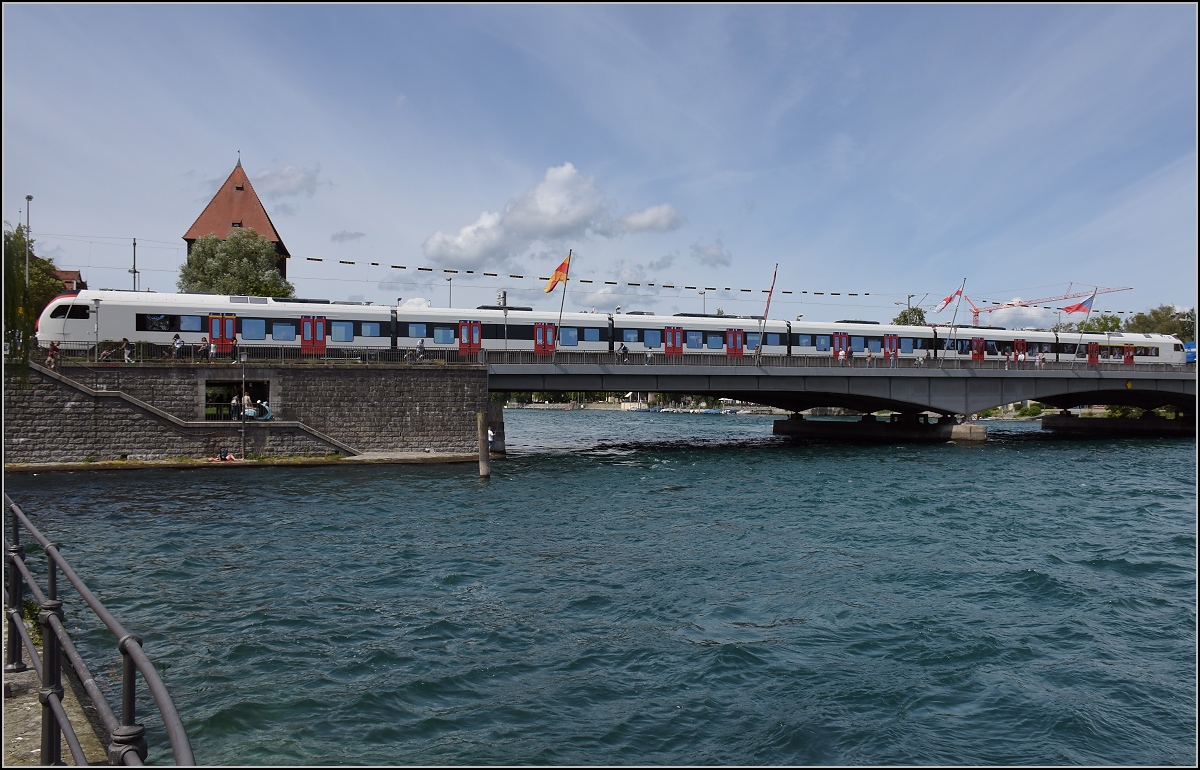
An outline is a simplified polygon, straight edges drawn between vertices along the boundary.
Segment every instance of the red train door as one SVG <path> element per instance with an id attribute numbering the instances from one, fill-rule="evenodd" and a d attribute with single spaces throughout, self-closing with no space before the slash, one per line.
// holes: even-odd
<path id="1" fill-rule="evenodd" d="M 1027 341 L 1023 339 L 1017 339 L 1013 341 L 1013 362 L 1019 365 L 1020 361 L 1019 357 L 1027 352 Z"/>
<path id="2" fill-rule="evenodd" d="M 974 362 L 981 362 L 985 360 L 985 339 L 976 337 L 977 338 L 971 338 L 971 360 Z"/>
<path id="3" fill-rule="evenodd" d="M 534 323 L 534 353 L 540 355 L 549 355 L 553 353 L 555 349 L 555 337 L 556 329 L 555 324 L 549 323 Z"/>
<path id="4" fill-rule="evenodd" d="M 211 314 L 209 318 L 209 339 L 216 344 L 216 350 L 218 354 L 226 354 L 230 353 L 236 334 L 236 317 L 231 314 Z"/>
<path id="5" fill-rule="evenodd" d="M 459 321 L 459 354 L 468 354 L 477 353 L 481 347 L 481 322 L 475 321 Z"/>
<path id="6" fill-rule="evenodd" d="M 666 327 L 664 330 L 664 354 L 669 357 L 678 357 L 683 355 L 683 331 L 682 327 Z"/>
<path id="7" fill-rule="evenodd" d="M 1132 365 L 1135 363 L 1134 358 L 1134 346 L 1130 345 L 1123 345 L 1123 362 L 1127 365 Z"/>
<path id="8" fill-rule="evenodd" d="M 885 360 L 890 359 L 893 365 L 898 356 L 899 344 L 899 336 L 894 334 L 889 334 L 883 336 L 883 343 L 882 347 Z"/>
<path id="9" fill-rule="evenodd" d="M 1087 342 L 1087 365 L 1099 365 L 1099 351 L 1100 345 L 1096 342 Z"/>
<path id="10" fill-rule="evenodd" d="M 744 349 L 744 330 L 738 329 L 726 329 L 726 344 L 727 356 L 732 357 L 742 357 Z"/>
<path id="11" fill-rule="evenodd" d="M 849 356 L 850 346 L 849 334 L 842 332 L 830 334 L 831 345 L 830 349 L 832 355 L 835 360 L 845 360 L 839 355 L 844 350 L 847 358 Z"/>
<path id="12" fill-rule="evenodd" d="M 326 339 L 325 330 L 326 318 L 315 316 L 301 316 L 301 353 L 324 354 L 326 350 Z"/>

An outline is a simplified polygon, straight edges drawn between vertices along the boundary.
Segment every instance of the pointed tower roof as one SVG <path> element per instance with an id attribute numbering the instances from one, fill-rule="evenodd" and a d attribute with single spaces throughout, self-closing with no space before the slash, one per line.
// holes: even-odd
<path id="1" fill-rule="evenodd" d="M 286 278 L 286 260 L 290 255 L 242 167 L 239 155 L 238 164 L 212 199 L 183 237 L 190 251 L 193 242 L 212 233 L 224 241 L 235 228 L 253 228 L 259 234 L 276 244 L 280 271 Z"/>

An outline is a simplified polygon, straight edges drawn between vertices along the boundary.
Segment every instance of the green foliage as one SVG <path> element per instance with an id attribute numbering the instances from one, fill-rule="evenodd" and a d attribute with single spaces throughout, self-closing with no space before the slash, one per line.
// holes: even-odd
<path id="1" fill-rule="evenodd" d="M 986 409 L 977 413 L 977 417 L 982 418 L 995 417 L 1000 414 L 1000 409 L 997 407 L 994 408 Z"/>
<path id="2" fill-rule="evenodd" d="M 1118 405 L 1107 405 L 1105 408 L 1105 417 L 1134 418 L 1140 417 L 1144 410 L 1138 407 Z"/>
<path id="3" fill-rule="evenodd" d="M 234 230 L 224 241 L 211 234 L 195 241 L 191 249 L 187 263 L 181 270 L 177 286 L 181 291 L 271 297 L 294 297 L 294 286 L 281 276 L 276 266 L 277 257 L 275 244 L 251 228 Z"/>
<path id="4" fill-rule="evenodd" d="M 1127 319 L 1124 325 L 1124 331 L 1139 333 L 1157 333 L 1177 336 L 1184 341 L 1195 341 L 1196 309 L 1182 311 L 1178 310 L 1173 306 L 1164 304 L 1145 313 L 1138 313 L 1131 318 Z"/>
<path id="5" fill-rule="evenodd" d="M 924 308 L 916 307 L 910 307 L 901 311 L 891 322 L 896 325 L 915 326 L 927 325 Z"/>
<path id="6" fill-rule="evenodd" d="M 1108 315 L 1100 315 L 1089 318 L 1086 322 L 1082 322 L 1075 325 L 1075 331 L 1084 332 L 1097 332 L 1101 333 L 1108 332 L 1120 331 L 1122 326 L 1120 318 L 1114 314 Z"/>
<path id="7" fill-rule="evenodd" d="M 1044 408 L 1042 404 L 1038 402 L 1031 402 L 1029 405 L 1022 408 L 1017 412 L 1017 416 L 1022 417 L 1036 417 L 1042 414 Z"/>
<path id="8" fill-rule="evenodd" d="M 4 341 L 10 343 L 10 357 L 13 362 L 22 365 L 27 362 L 32 345 L 37 319 L 50 301 L 64 290 L 63 284 L 54 275 L 55 267 L 51 261 L 37 256 L 35 252 L 35 243 L 31 238 L 27 241 L 24 225 L 12 226 L 5 221 L 4 241 Z M 26 270 L 27 244 L 29 283 L 26 287 Z"/>

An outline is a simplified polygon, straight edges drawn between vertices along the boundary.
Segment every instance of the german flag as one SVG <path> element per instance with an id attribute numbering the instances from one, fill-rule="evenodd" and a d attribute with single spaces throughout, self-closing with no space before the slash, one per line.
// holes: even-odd
<path id="1" fill-rule="evenodd" d="M 557 268 L 556 268 L 544 290 L 545 294 L 551 292 L 557 285 L 560 281 L 565 282 L 569 271 L 570 253 Z"/>

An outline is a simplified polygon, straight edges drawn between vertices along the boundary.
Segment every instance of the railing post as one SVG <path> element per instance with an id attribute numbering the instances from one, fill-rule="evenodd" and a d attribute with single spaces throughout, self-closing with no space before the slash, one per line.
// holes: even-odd
<path id="1" fill-rule="evenodd" d="M 16 562 L 24 558 L 24 548 L 18 544 L 10 544 L 5 556 L 8 581 L 6 596 L 6 604 L 16 614 L 8 613 L 8 627 L 5 664 L 3 670 L 7 673 L 15 673 L 25 671 L 28 667 L 23 660 L 21 639 L 16 625 L 24 615 L 23 596 L 23 586 Z"/>
<path id="2" fill-rule="evenodd" d="M 56 696 L 61 704 L 64 692 L 61 681 L 61 655 L 59 641 L 50 621 L 51 617 L 57 616 L 61 624 L 63 617 L 62 602 L 56 599 L 47 599 L 38 617 L 43 642 L 42 661 L 42 677 L 39 701 L 42 705 L 41 762 L 42 766 L 63 765 L 61 754 L 61 729 L 50 703 L 50 695 Z"/>
<path id="3" fill-rule="evenodd" d="M 124 765 L 123 756 L 130 751 L 135 751 L 144 762 L 148 754 L 144 725 L 135 724 L 136 694 L 136 668 L 127 650 L 127 644 L 134 643 L 141 646 L 141 639 L 135 635 L 129 634 L 118 641 L 118 649 L 122 656 L 122 705 L 121 726 L 112 732 L 108 753 L 110 763 L 114 765 Z"/>

